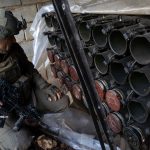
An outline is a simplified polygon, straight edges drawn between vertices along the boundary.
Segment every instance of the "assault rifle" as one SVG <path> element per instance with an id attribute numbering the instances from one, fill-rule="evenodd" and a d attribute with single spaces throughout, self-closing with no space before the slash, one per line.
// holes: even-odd
<path id="1" fill-rule="evenodd" d="M 16 87 L 10 83 L 6 80 L 4 79 L 0 79 L 0 99 L 2 103 L 2 105 L 0 109 L 0 126 L 1 128 L 4 126 L 6 118 L 8 118 L 9 113 L 10 113 L 13 111 L 15 111 L 19 117 L 19 118 L 16 122 L 13 128 L 14 131 L 19 131 L 21 128 L 23 124 L 25 119 L 29 119 L 38 123 L 39 127 L 41 127 L 42 130 L 45 130 L 51 134 L 58 136 L 59 134 L 59 129 L 53 129 L 48 126 L 48 125 L 41 121 L 41 115 L 35 107 L 30 104 L 31 105 L 24 106 L 22 102 L 23 100 L 22 95 L 21 97 L 21 92 L 20 88 Z"/>

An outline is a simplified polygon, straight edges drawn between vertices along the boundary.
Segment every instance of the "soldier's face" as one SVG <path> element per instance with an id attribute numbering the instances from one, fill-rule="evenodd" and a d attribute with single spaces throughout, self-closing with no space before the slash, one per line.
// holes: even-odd
<path id="1" fill-rule="evenodd" d="M 12 43 L 16 42 L 15 38 L 13 37 L 8 37 L 4 39 L 1 39 L 0 42 L 0 53 L 3 53 L 4 54 L 8 52 L 12 44 Z"/>

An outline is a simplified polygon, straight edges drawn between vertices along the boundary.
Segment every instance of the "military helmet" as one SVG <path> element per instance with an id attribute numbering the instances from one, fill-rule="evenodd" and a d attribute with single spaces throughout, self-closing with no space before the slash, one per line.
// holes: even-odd
<path id="1" fill-rule="evenodd" d="M 0 39 L 3 39 L 10 36 L 19 34 L 20 30 L 25 29 L 26 29 L 27 25 L 26 20 L 25 22 L 25 18 L 24 20 L 22 17 L 23 21 L 19 21 L 13 14 L 11 11 L 5 11 L 4 9 L 0 9 Z"/>

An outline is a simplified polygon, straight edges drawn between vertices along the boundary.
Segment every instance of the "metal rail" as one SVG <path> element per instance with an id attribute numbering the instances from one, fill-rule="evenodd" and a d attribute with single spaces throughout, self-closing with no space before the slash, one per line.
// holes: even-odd
<path id="1" fill-rule="evenodd" d="M 90 112 L 93 119 L 93 120 L 97 133 L 101 146 L 102 150 L 106 150 L 102 136 L 102 132 L 101 128 L 102 127 L 102 128 L 104 132 L 110 148 L 110 150 L 114 150 L 115 149 L 113 146 L 111 137 L 108 133 L 108 131 L 105 123 L 103 119 L 104 115 L 102 104 L 97 94 L 93 78 L 89 68 L 88 63 L 86 59 L 85 52 L 84 52 L 82 44 L 80 40 L 79 35 L 74 22 L 70 9 L 69 5 L 67 0 L 52 0 L 58 20 L 62 30 L 63 34 L 64 34 L 68 49 L 72 58 L 78 73 L 83 90 L 86 98 L 89 109 Z M 99 118 L 100 122 L 99 124 L 98 120 Z M 100 128 L 100 123 L 101 125 L 101 127 Z"/>

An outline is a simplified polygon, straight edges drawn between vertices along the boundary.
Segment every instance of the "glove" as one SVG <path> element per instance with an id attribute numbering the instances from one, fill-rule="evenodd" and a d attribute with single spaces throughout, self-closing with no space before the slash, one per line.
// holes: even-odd
<path id="1" fill-rule="evenodd" d="M 64 94 L 62 94 L 60 90 L 56 87 L 52 85 L 47 85 L 49 86 L 45 86 L 41 91 L 41 89 L 37 89 L 35 90 L 35 94 L 37 98 L 37 103 L 36 108 L 41 112 L 47 113 L 48 112 L 59 112 L 65 110 L 70 104 L 70 100 L 68 96 Z"/>
<path id="2" fill-rule="evenodd" d="M 52 85 L 49 86 L 49 87 L 45 89 L 46 94 L 48 94 L 48 100 L 51 101 L 53 100 L 56 101 L 62 98 L 63 94 L 56 86 Z"/>

